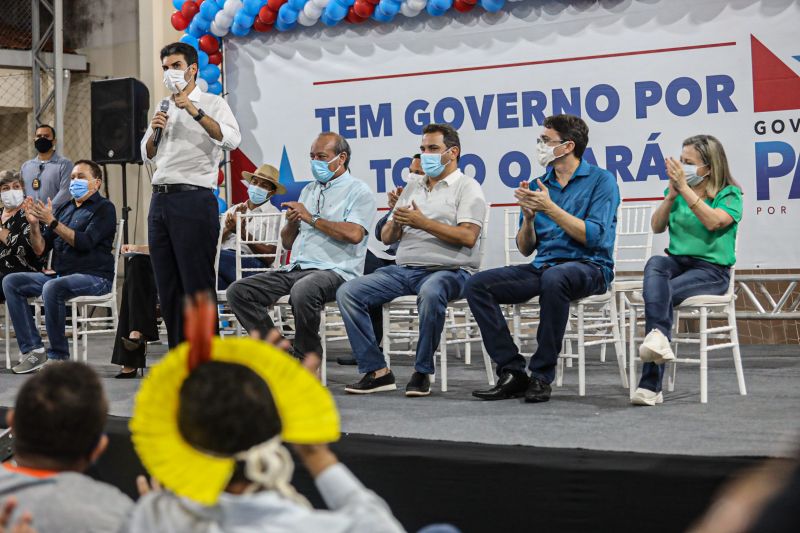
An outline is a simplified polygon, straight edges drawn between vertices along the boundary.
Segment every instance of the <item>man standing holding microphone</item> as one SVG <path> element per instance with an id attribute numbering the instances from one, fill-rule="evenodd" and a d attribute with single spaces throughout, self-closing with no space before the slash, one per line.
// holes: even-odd
<path id="1" fill-rule="evenodd" d="M 167 328 L 170 349 L 182 342 L 184 336 L 182 311 L 184 297 L 200 291 L 214 291 L 216 246 L 220 229 L 218 207 L 213 191 L 217 184 L 218 166 L 223 156 L 223 151 L 237 148 L 241 140 L 239 127 L 228 105 L 221 97 L 201 91 L 196 82 L 199 66 L 195 47 L 179 42 L 167 45 L 160 51 L 165 85 L 173 95 L 162 102 L 141 143 L 142 159 L 155 163 L 157 169 L 152 179 L 153 191 L 148 218 L 148 237 L 151 257 L 163 318 Z"/>

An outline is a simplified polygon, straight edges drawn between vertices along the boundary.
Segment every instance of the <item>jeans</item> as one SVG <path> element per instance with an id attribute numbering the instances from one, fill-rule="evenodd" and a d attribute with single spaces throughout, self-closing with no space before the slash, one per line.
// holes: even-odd
<path id="1" fill-rule="evenodd" d="M 658 329 L 670 340 L 673 326 L 673 307 L 678 305 L 690 297 L 700 295 L 722 295 L 727 291 L 730 279 L 730 272 L 729 268 L 688 256 L 652 256 L 646 264 L 644 271 L 643 294 L 645 305 L 645 314 L 646 332 Z M 643 366 L 639 387 L 660 393 L 663 379 L 664 365 L 647 362 Z"/>
<path id="2" fill-rule="evenodd" d="M 218 281 L 217 279 L 218 290 L 226 290 L 236 279 L 236 250 L 225 249 L 220 251 L 218 271 Z M 253 257 L 242 257 L 241 262 L 243 269 L 252 268 L 265 268 L 265 264 L 257 258 Z M 257 273 L 253 271 L 242 271 L 242 278 L 251 276 Z"/>
<path id="3" fill-rule="evenodd" d="M 396 264 L 394 260 L 390 260 L 377 257 L 372 252 L 368 250 L 365 258 L 364 275 L 368 275 L 373 273 L 378 269 L 387 266 L 391 266 Z M 382 305 L 370 307 L 369 312 L 370 318 L 376 339 L 379 344 L 382 342 L 383 332 L 383 324 Z"/>
<path id="4" fill-rule="evenodd" d="M 497 374 L 501 376 L 504 371 L 525 371 L 525 360 L 514 342 L 500 305 L 523 303 L 539 295 L 540 321 L 537 331 L 537 349 L 529 363 L 532 376 L 550 384 L 555 379 L 555 370 L 569 316 L 570 303 L 574 300 L 605 292 L 607 288 L 601 267 L 588 263 L 571 261 L 552 266 L 538 268 L 531 265 L 519 265 L 499 268 L 481 272 L 472 277 L 467 284 L 466 297 L 473 315 L 480 329 L 484 344 L 490 356 L 497 365 Z"/>
<path id="5" fill-rule="evenodd" d="M 290 295 L 290 302 L 295 321 L 295 330 L 294 350 L 301 356 L 311 352 L 322 355 L 321 339 L 319 334 L 320 316 L 326 303 L 334 300 L 338 288 L 344 281 L 340 275 L 331 270 L 303 269 L 298 268 L 288 271 L 277 271 L 261 273 L 234 282 L 226 291 L 227 300 L 231 309 L 247 332 L 257 331 L 262 335 L 275 326 L 268 313 L 268 308 L 284 295 Z"/>
<path id="6" fill-rule="evenodd" d="M 369 308 L 381 305 L 401 296 L 416 295 L 419 315 L 419 336 L 417 344 L 415 370 L 424 374 L 434 374 L 433 355 L 439 344 L 444 325 L 447 303 L 460 298 L 470 274 L 463 270 L 442 270 L 436 271 L 412 267 L 388 266 L 379 269 L 372 274 L 351 280 L 338 289 L 336 296 L 354 356 L 358 362 L 358 372 L 366 374 L 386 367 L 384 356 L 380 349 L 370 320 Z"/>
<path id="7" fill-rule="evenodd" d="M 10 273 L 3 278 L 2 285 L 20 351 L 26 353 L 44 346 L 30 310 L 27 299 L 33 297 L 42 296 L 44 304 L 45 324 L 50 344 L 48 359 L 61 360 L 70 359 L 69 345 L 65 335 L 66 313 L 65 301 L 77 296 L 98 296 L 111 292 L 112 280 L 85 274 L 74 274 L 57 277 L 40 273 Z"/>

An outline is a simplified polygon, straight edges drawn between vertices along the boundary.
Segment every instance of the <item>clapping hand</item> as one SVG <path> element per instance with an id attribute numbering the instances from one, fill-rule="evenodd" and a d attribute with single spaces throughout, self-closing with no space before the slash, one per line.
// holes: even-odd
<path id="1" fill-rule="evenodd" d="M 26 220 L 29 224 L 34 225 L 38 225 L 39 220 L 33 211 L 34 202 L 32 197 L 26 197 L 23 202 L 21 207 L 25 214 Z"/>
<path id="2" fill-rule="evenodd" d="M 404 189 L 403 187 L 398 187 L 393 191 L 387 192 L 387 198 L 388 206 L 390 210 L 394 209 L 397 202 Z"/>
<path id="3" fill-rule="evenodd" d="M 49 197 L 46 205 L 39 200 L 35 201 L 32 205 L 30 210 L 36 217 L 40 221 L 47 225 L 48 225 L 55 220 L 53 213 L 52 201 Z"/>
<path id="4" fill-rule="evenodd" d="M 535 215 L 535 210 L 532 206 L 532 199 L 530 196 L 532 193 L 529 188 L 528 182 L 523 181 L 515 192 L 514 195 L 520 205 L 524 218 L 531 220 Z"/>
<path id="5" fill-rule="evenodd" d="M 394 210 L 393 219 L 396 223 L 416 229 L 423 229 L 427 219 L 413 200 L 411 206 L 401 207 Z"/>
<path id="6" fill-rule="evenodd" d="M 21 515 L 14 525 L 9 528 L 9 523 L 12 515 L 17 505 L 17 500 L 13 497 L 9 497 L 4 502 L 0 511 L 0 533 L 36 533 L 36 531 L 32 526 L 32 517 L 30 513 L 26 512 Z"/>
<path id="7" fill-rule="evenodd" d="M 669 185 L 671 189 L 675 194 L 673 198 L 688 186 L 685 174 L 681 163 L 672 157 L 666 158 L 666 167 L 669 178 Z"/>
<path id="8" fill-rule="evenodd" d="M 288 208 L 286 216 L 288 221 L 297 224 L 302 221 L 309 223 L 311 219 L 311 215 L 303 204 L 299 202 L 285 202 L 280 205 Z"/>

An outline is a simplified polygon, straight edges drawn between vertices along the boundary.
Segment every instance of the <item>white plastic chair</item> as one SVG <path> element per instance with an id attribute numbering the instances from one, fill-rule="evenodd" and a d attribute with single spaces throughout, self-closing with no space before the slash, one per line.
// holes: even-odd
<path id="1" fill-rule="evenodd" d="M 667 376 L 667 391 L 674 391 L 677 363 L 697 364 L 700 368 L 700 403 L 708 403 L 708 352 L 722 349 L 731 348 L 737 377 L 739 392 L 742 396 L 747 394 L 742 365 L 735 311 L 735 265 L 730 270 L 730 279 L 727 291 L 722 295 L 699 295 L 688 298 L 674 308 L 674 318 L 672 343 L 676 359 L 668 363 L 671 367 Z M 638 310 L 644 310 L 644 301 L 641 293 L 633 292 L 628 299 L 629 311 L 629 361 L 630 393 L 632 397 L 636 387 L 636 362 L 638 355 L 636 348 L 636 341 L 642 341 L 643 337 L 636 337 Z M 699 345 L 699 358 L 677 357 L 677 348 L 680 343 Z M 680 318 L 687 319 L 699 319 L 699 331 L 695 333 L 679 333 Z M 708 327 L 711 311 L 722 312 L 727 322 L 726 326 Z M 709 339 L 722 339 L 728 342 L 709 344 Z M 735 248 L 738 257 L 738 234 Z"/>

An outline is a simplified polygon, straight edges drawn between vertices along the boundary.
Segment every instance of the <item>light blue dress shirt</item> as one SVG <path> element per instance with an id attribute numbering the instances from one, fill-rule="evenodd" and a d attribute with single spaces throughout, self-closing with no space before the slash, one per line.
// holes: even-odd
<path id="1" fill-rule="evenodd" d="M 299 200 L 313 216 L 318 214 L 322 219 L 333 222 L 348 222 L 357 224 L 365 228 L 365 237 L 357 245 L 335 240 L 307 223 L 301 222 L 299 233 L 293 245 L 290 262 L 285 268 L 289 270 L 296 268 L 307 269 L 333 270 L 347 281 L 363 274 L 364 262 L 367 249 L 367 234 L 375 214 L 376 204 L 373 192 L 364 182 L 353 177 L 348 171 L 324 185 L 315 181 L 305 186 L 301 192 Z"/>

